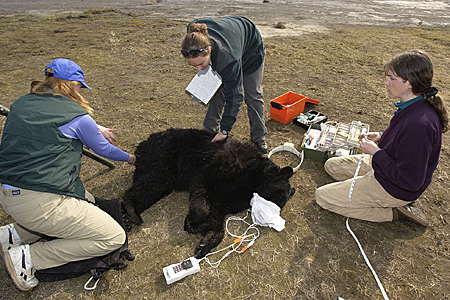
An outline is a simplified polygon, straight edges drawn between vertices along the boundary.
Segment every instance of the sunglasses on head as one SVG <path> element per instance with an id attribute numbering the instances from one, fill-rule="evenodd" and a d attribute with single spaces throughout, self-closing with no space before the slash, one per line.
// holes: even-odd
<path id="1" fill-rule="evenodd" d="M 204 49 L 199 49 L 185 50 L 181 50 L 182 55 L 187 58 L 190 57 L 196 57 L 202 52 L 209 49 L 210 48 L 202 48 Z"/>

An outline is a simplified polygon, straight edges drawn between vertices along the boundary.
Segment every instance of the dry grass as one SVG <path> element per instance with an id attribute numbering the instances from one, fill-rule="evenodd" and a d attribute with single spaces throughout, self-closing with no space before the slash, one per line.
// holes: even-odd
<path id="1" fill-rule="evenodd" d="M 321 162 L 306 159 L 291 181 L 297 192 L 282 212 L 287 228 L 280 233 L 268 228 L 261 228 L 261 236 L 246 254 L 229 256 L 216 270 L 203 263 L 200 272 L 168 287 L 163 277 L 162 268 L 192 255 L 200 236 L 187 234 L 182 229 L 188 198 L 187 193 L 173 193 L 145 212 L 143 225 L 130 233 L 130 247 L 136 258 L 125 271 L 109 271 L 94 292 L 84 291 L 82 287 L 88 276 L 55 283 L 41 283 L 32 292 L 22 293 L 16 290 L 3 267 L 0 271 L 0 299 L 334 299 L 338 296 L 348 299 L 381 299 L 381 294 L 354 241 L 346 230 L 344 218 L 322 210 L 314 202 L 314 189 L 332 180 L 325 174 Z M 121 13 L 115 10 L 88 11 L 82 15 L 43 18 L 24 16 L 1 18 L 0 29 L 0 79 L 1 105 L 8 106 L 17 98 L 27 92 L 31 81 L 41 78 L 44 66 L 57 56 L 75 60 L 85 71 L 86 81 L 95 90 L 82 92 L 96 110 L 95 117 L 99 124 L 118 129 L 119 147 L 132 152 L 137 144 L 151 133 L 171 127 L 199 128 L 205 112 L 202 106 L 190 103 L 183 90 L 194 73 L 179 56 L 178 47 L 186 25 L 185 20 L 150 19 Z M 357 120 L 370 124 L 372 129 L 381 130 L 386 127 L 393 112 L 392 102 L 386 99 L 383 87 L 383 63 L 394 54 L 404 50 L 419 47 L 429 52 L 435 64 L 435 84 L 446 98 L 450 100 L 450 57 L 450 29 L 404 28 L 336 27 L 325 33 L 313 33 L 301 36 L 265 39 L 267 54 L 264 85 L 270 149 L 290 141 L 298 148 L 306 130 L 292 124 L 284 125 L 269 119 L 269 100 L 291 90 L 322 101 L 315 109 L 328 115 L 330 120 L 345 122 Z M 400 222 L 377 224 L 350 219 L 350 225 L 362 244 L 391 299 L 450 299 L 450 241 L 448 192 L 450 188 L 449 168 L 450 136 L 445 134 L 440 163 L 431 186 L 420 199 L 431 224 L 426 230 L 412 224 Z M 84 157 L 83 181 L 90 191 L 101 197 L 120 197 L 131 183 L 133 167 L 121 163 L 113 170 Z M 233 131 L 233 138 L 248 140 L 248 123 L 244 108 Z M 0 209 L 0 225 L 13 221 Z M 227 236 L 221 246 L 229 245 L 231 238 Z M 281 157 L 280 164 L 288 159 Z M 5 118 L 0 118 L 1 128 Z"/>

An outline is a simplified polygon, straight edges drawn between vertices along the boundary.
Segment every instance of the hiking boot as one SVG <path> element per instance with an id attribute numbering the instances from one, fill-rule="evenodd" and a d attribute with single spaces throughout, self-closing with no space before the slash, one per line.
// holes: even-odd
<path id="1" fill-rule="evenodd" d="M 257 147 L 259 152 L 263 154 L 266 154 L 268 152 L 268 148 L 266 142 L 263 140 L 262 140 L 258 142 L 253 142 L 256 146 Z"/>
<path id="2" fill-rule="evenodd" d="M 2 251 L 6 251 L 12 248 L 13 247 L 20 246 L 22 243 L 21 239 L 13 235 L 14 225 L 15 224 L 7 224 L 9 225 L 1 226 L 0 229 L 0 242 L 2 247 Z"/>
<path id="3" fill-rule="evenodd" d="M 35 270 L 29 259 L 26 254 L 26 252 L 29 252 L 29 245 L 22 245 L 20 246 L 14 247 L 4 252 L 4 256 L 6 268 L 15 285 L 18 289 L 22 291 L 26 291 L 30 290 L 36 286 L 40 282 L 34 277 Z"/>
<path id="4" fill-rule="evenodd" d="M 398 219 L 399 220 L 407 220 L 423 226 L 427 228 L 428 224 L 422 211 L 421 211 L 417 208 L 411 205 L 407 205 L 402 207 L 397 207 Z"/>

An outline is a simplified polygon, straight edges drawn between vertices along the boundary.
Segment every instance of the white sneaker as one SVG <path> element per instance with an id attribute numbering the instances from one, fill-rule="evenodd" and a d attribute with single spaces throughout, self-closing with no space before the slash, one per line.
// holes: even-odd
<path id="1" fill-rule="evenodd" d="M 2 251 L 6 251 L 14 247 L 22 245 L 22 241 L 21 239 L 16 237 L 13 233 L 14 228 L 14 224 L 7 224 L 9 225 L 1 226 L 0 229 L 0 242 L 2 247 Z"/>
<path id="2" fill-rule="evenodd" d="M 14 247 L 4 252 L 4 256 L 6 268 L 12 279 L 17 288 L 22 291 L 26 291 L 30 290 L 36 286 L 40 282 L 34 277 L 35 270 L 31 262 L 27 256 L 25 252 L 29 252 L 29 245 L 22 245 L 20 246 Z"/>

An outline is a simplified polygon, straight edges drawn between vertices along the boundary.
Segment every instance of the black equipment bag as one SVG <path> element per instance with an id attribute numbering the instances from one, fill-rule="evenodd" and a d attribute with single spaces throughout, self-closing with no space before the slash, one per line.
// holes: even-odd
<path id="1" fill-rule="evenodd" d="M 36 270 L 35 276 L 39 281 L 50 282 L 73 278 L 86 274 L 91 274 L 92 278 L 96 281 L 101 277 L 103 273 L 111 269 L 121 270 L 127 267 L 127 260 L 134 260 L 134 257 L 128 249 L 128 238 L 127 236 L 125 243 L 118 249 L 104 256 L 91 258 L 86 260 L 71 262 L 60 266 L 42 270 Z M 104 211 L 111 215 L 124 229 L 125 233 L 127 230 L 124 218 L 124 210 L 122 206 L 122 202 L 118 200 L 109 200 L 95 197 L 96 205 Z"/>

